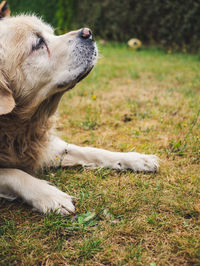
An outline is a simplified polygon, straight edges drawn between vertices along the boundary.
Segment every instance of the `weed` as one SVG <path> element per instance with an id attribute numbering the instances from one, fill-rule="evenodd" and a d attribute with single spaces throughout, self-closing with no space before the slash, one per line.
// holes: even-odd
<path id="1" fill-rule="evenodd" d="M 94 254 L 102 250 L 101 245 L 100 247 L 101 241 L 99 240 L 94 239 L 90 239 L 88 240 L 83 240 L 81 244 L 77 244 L 76 246 L 79 250 L 79 260 L 83 262 L 85 265 L 86 259 L 87 259 L 91 258 Z"/>

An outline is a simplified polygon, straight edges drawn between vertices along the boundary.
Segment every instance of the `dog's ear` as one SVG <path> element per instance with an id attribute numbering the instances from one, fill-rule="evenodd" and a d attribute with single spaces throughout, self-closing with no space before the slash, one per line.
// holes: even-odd
<path id="1" fill-rule="evenodd" d="M 4 17 L 10 16 L 10 14 L 11 12 L 9 7 L 6 1 L 2 1 L 0 4 L 0 19 Z"/>
<path id="2" fill-rule="evenodd" d="M 8 87 L 2 74 L 0 72 L 0 115 L 8 114 L 9 113 L 14 109 L 15 105 L 15 101 L 12 94 L 11 90 Z"/>
<path id="3" fill-rule="evenodd" d="M 7 114 L 11 112 L 14 108 L 15 106 L 15 102 L 11 91 L 8 87 L 5 80 L 4 76 L 2 72 L 0 72 L 0 115 Z M 7 16 L 10 16 L 10 10 L 8 5 L 6 1 L 2 1 L 0 4 L 0 19 Z"/>

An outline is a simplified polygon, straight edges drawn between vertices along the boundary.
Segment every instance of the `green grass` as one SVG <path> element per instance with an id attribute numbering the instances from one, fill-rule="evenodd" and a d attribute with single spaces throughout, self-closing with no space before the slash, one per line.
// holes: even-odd
<path id="1" fill-rule="evenodd" d="M 37 174 L 39 177 L 50 181 L 61 189 L 76 197 L 76 214 L 70 217 L 62 217 L 53 213 L 44 216 L 35 212 L 20 200 L 11 202 L 0 200 L 0 265 L 7 265 L 172 265 L 200 265 L 200 98 L 200 63 L 199 56 L 183 54 L 168 54 L 159 49 L 150 48 L 135 52 L 130 51 L 125 45 L 108 45 L 100 47 L 101 58 L 91 74 L 73 90 L 64 96 L 60 105 L 59 133 L 66 141 L 84 146 L 94 146 L 115 151 L 128 151 L 135 150 L 139 152 L 157 154 L 160 159 L 160 171 L 156 174 L 135 173 L 130 171 L 119 172 L 107 169 L 90 170 L 79 167 L 61 168 Z"/>

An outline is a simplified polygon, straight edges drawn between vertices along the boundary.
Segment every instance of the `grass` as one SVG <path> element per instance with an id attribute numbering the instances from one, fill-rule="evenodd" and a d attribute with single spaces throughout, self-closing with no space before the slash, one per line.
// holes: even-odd
<path id="1" fill-rule="evenodd" d="M 132 52 L 122 45 L 108 45 L 100 47 L 102 57 L 89 77 L 64 96 L 60 105 L 60 118 L 58 128 L 59 133 L 66 141 L 84 146 L 88 145 L 105 148 L 115 151 L 128 151 L 135 150 L 139 152 L 157 154 L 160 158 L 160 171 L 156 174 L 135 173 L 128 171 L 119 172 L 107 169 L 100 169 L 92 170 L 75 167 L 53 170 L 38 174 L 41 178 L 49 180 L 63 190 L 76 197 L 76 214 L 71 217 L 62 217 L 52 213 L 45 216 L 35 212 L 21 201 L 9 202 L 5 200 L 0 200 L 0 265 L 7 265 L 172 265 L 200 265 L 200 110 L 200 61 L 198 56 L 183 54 L 169 54 L 157 49 L 144 49 L 138 52 Z"/>

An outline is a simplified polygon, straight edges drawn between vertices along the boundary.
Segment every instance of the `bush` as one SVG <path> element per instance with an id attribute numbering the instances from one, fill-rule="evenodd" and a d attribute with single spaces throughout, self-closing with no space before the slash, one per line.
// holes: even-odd
<path id="1" fill-rule="evenodd" d="M 57 26 L 57 19 L 55 15 L 57 10 L 57 1 L 53 0 L 40 0 L 42 1 L 36 0 L 25 0 L 27 1 L 21 0 L 9 0 L 7 1 L 11 9 L 11 13 L 15 15 L 15 14 L 22 13 L 29 13 L 27 14 L 33 13 L 41 17 L 46 21 L 55 27 Z"/>
<path id="2" fill-rule="evenodd" d="M 144 0 L 140 1 L 136 0 L 126 0 L 122 1 L 118 0 L 96 0 L 92 1 L 82 0 L 77 0 L 77 7 L 75 21 L 78 27 L 86 24 L 90 26 L 94 29 L 96 35 L 100 38 L 117 41 L 126 41 L 131 38 L 138 38 L 146 43 L 153 43 L 160 44 L 166 47 L 172 47 L 175 49 L 184 49 L 196 50 L 199 48 L 200 32 L 200 1 L 188 0 L 189 1 L 169 0 L 162 1 L 158 0 Z"/>
<path id="3" fill-rule="evenodd" d="M 163 1 L 159 0 L 123 0 L 60 0 L 56 1 L 50 0 L 35 1 L 29 0 L 24 1 L 20 0 L 8 0 L 9 4 L 14 12 L 32 11 L 41 16 L 48 22 L 57 28 L 59 33 L 73 29 L 85 26 L 92 28 L 98 38 L 108 39 L 106 40 L 125 42 L 132 38 L 137 38 L 148 44 L 154 43 L 177 50 L 198 50 L 200 43 L 200 1 L 196 0 L 181 1 L 177 0 L 167 0 Z"/>
<path id="4" fill-rule="evenodd" d="M 74 12 L 75 9 L 74 2 L 73 0 L 58 0 L 57 7 L 56 17 L 57 23 L 57 32 L 60 33 L 69 31 L 72 27 L 73 26 L 71 26 L 74 15 L 75 15 Z"/>

